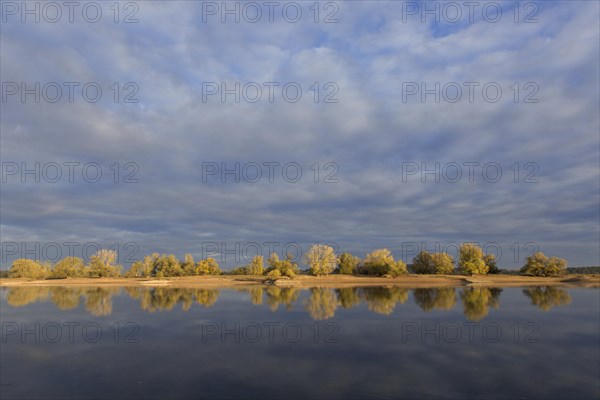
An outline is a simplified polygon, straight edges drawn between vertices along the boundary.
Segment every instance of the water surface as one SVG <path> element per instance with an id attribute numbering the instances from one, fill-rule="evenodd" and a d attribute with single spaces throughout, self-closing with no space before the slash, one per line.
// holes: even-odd
<path id="1" fill-rule="evenodd" d="M 550 287 L 405 289 L 392 287 L 295 289 L 270 286 L 241 289 L 218 289 L 74 287 L 16 287 L 0 289 L 2 333 L 0 380 L 2 398 L 198 398 L 417 398 L 600 398 L 600 290 Z"/>

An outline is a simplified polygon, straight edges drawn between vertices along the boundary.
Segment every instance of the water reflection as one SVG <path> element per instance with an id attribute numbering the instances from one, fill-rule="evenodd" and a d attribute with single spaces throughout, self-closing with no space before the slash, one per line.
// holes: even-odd
<path id="1" fill-rule="evenodd" d="M 567 291 L 563 289 L 555 287 L 533 287 L 522 290 L 524 294 L 531 299 L 532 304 L 545 311 L 552 309 L 553 307 L 565 305 L 571 303 L 571 298 Z"/>
<path id="2" fill-rule="evenodd" d="M 85 300 L 85 309 L 91 314 L 95 316 L 103 316 L 112 314 L 112 296 L 119 293 L 120 289 L 111 287 L 107 288 L 102 287 L 86 288 L 50 287 L 18 287 L 9 289 L 7 296 L 7 300 L 8 304 L 14 307 L 20 307 L 40 301 L 46 301 L 49 299 L 61 310 L 69 310 L 79 307 L 82 296 Z"/>
<path id="3" fill-rule="evenodd" d="M 333 290 L 325 288 L 311 288 L 309 298 L 305 308 L 314 320 L 325 320 L 333 317 L 338 304 L 337 296 Z"/>
<path id="4" fill-rule="evenodd" d="M 151 312 L 172 310 L 176 305 L 181 304 L 181 308 L 185 311 L 189 310 L 194 302 L 208 308 L 213 306 L 217 301 L 219 294 L 219 290 L 215 289 L 198 289 L 176 288 L 161 287 L 153 288 L 134 287 L 132 288 L 125 288 L 126 293 L 132 298 L 139 300 L 141 309 Z"/>
<path id="5" fill-rule="evenodd" d="M 113 308 L 112 297 L 124 291 L 130 298 L 137 300 L 141 309 L 150 312 L 171 310 L 180 305 L 182 310 L 187 311 L 195 304 L 208 308 L 216 304 L 220 293 L 220 289 L 201 289 L 158 287 L 127 287 L 123 288 L 109 287 L 13 287 L 8 289 L 6 298 L 8 304 L 14 307 L 21 307 L 38 302 L 51 301 L 61 310 L 71 310 L 79 307 L 83 300 L 85 310 L 95 316 L 111 315 Z M 370 311 L 383 315 L 391 315 L 398 304 L 405 304 L 409 297 L 409 289 L 397 287 L 380 287 L 312 288 L 305 290 L 292 287 L 259 286 L 235 290 L 247 293 L 252 304 L 258 306 L 266 304 L 272 312 L 280 308 L 289 311 L 298 303 L 314 320 L 324 320 L 333 318 L 339 309 L 350 309 L 364 303 Z M 480 321 L 488 315 L 490 308 L 499 308 L 502 289 L 481 287 L 466 287 L 462 288 L 445 287 L 412 289 L 414 301 L 424 312 L 435 310 L 452 310 L 456 305 L 459 293 L 465 317 L 472 321 Z M 530 299 L 532 304 L 545 311 L 571 302 L 571 297 L 565 289 L 554 287 L 532 287 L 522 290 L 523 294 Z M 300 302 L 301 292 L 305 298 Z"/>
<path id="6" fill-rule="evenodd" d="M 430 311 L 434 309 L 449 310 L 455 306 L 456 300 L 456 292 L 454 288 L 448 287 L 450 288 L 437 288 L 415 289 L 413 295 L 416 304 L 425 311 Z"/>
<path id="7" fill-rule="evenodd" d="M 397 303 L 403 304 L 407 301 L 409 290 L 407 289 L 395 287 L 368 287 L 361 290 L 365 302 L 370 310 L 378 314 L 388 315 L 392 313 Z"/>
<path id="8" fill-rule="evenodd" d="M 467 287 L 462 290 L 460 296 L 463 304 L 463 308 L 466 318 L 472 321 L 479 321 L 488 315 L 489 309 L 490 307 L 495 308 L 499 308 L 499 299 L 502 289 L 496 288 Z"/>

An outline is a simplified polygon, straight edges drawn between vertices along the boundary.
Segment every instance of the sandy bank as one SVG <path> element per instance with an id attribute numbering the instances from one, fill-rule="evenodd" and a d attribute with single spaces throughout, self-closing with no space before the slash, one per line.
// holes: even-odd
<path id="1" fill-rule="evenodd" d="M 386 278 L 362 276 L 332 275 L 320 277 L 302 275 L 285 284 L 297 287 L 341 287 L 364 286 L 395 286 L 409 288 L 419 288 L 475 285 L 479 286 L 502 287 L 543 286 L 600 287 L 600 275 L 567 275 L 560 277 L 538 277 L 503 275 L 468 276 L 452 275 L 416 275 L 412 274 L 395 278 Z M 158 286 L 206 288 L 232 287 L 264 285 L 265 278 L 256 276 L 236 276 L 226 275 L 219 276 L 172 277 L 158 280 L 153 278 L 77 278 L 36 280 L 14 279 L 0 279 L 0 287 L 23 286 L 143 286 L 149 287 Z"/>

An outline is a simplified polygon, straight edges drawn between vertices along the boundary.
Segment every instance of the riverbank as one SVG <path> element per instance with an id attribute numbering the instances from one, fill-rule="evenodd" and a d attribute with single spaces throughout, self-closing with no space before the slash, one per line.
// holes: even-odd
<path id="1" fill-rule="evenodd" d="M 373 277 L 367 276 L 332 275 L 320 277 L 300 275 L 292 279 L 282 279 L 275 282 L 265 282 L 265 277 L 236 275 L 208 276 L 176 277 L 160 279 L 146 278 L 77 278 L 33 280 L 4 278 L 0 279 L 0 287 L 27 286 L 132 286 L 152 287 L 157 286 L 201 288 L 221 288 L 251 286 L 271 284 L 304 288 L 319 287 L 393 286 L 411 288 L 474 286 L 501 287 L 547 286 L 593 287 L 600 288 L 600 275 L 571 274 L 559 277 L 539 277 L 508 275 L 492 275 L 472 276 L 450 275 L 421 275 L 411 274 L 394 278 Z"/>

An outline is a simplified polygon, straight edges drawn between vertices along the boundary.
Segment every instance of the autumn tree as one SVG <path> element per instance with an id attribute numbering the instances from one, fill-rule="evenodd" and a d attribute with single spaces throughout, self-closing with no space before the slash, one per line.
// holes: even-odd
<path id="1" fill-rule="evenodd" d="M 452 256 L 443 252 L 439 252 L 441 253 L 436 253 L 432 254 L 432 259 L 434 267 L 435 274 L 451 274 L 454 270 L 454 260 Z"/>
<path id="2" fill-rule="evenodd" d="M 221 271 L 217 262 L 214 258 L 209 257 L 209 258 L 199 261 L 196 267 L 196 275 L 220 275 Z"/>
<path id="3" fill-rule="evenodd" d="M 366 255 L 361 268 L 361 272 L 368 275 L 384 276 L 385 275 L 398 276 L 403 274 L 407 274 L 406 264 L 400 260 L 399 261 L 395 261 L 391 253 L 388 249 L 378 249 Z"/>
<path id="4" fill-rule="evenodd" d="M 488 268 L 488 274 L 499 274 L 500 272 L 499 268 L 497 266 L 496 262 L 496 258 L 494 254 L 486 254 L 483 259 L 485 264 Z"/>
<path id="5" fill-rule="evenodd" d="M 54 266 L 52 270 L 52 277 L 59 278 L 80 277 L 84 276 L 85 272 L 85 263 L 83 259 L 76 257 L 66 257 L 57 262 Z"/>
<path id="6" fill-rule="evenodd" d="M 113 250 L 103 249 L 97 252 L 91 257 L 90 262 L 89 273 L 91 277 L 115 277 L 119 276 L 122 268 L 121 266 L 117 264 L 117 252 Z"/>
<path id="7" fill-rule="evenodd" d="M 459 251 L 459 259 L 458 264 L 460 272 L 467 275 L 480 274 L 488 274 L 488 267 L 485 263 L 483 250 L 475 244 L 471 243 L 465 243 L 460 246 Z"/>
<path id="8" fill-rule="evenodd" d="M 305 255 L 305 260 L 310 268 L 310 273 L 316 276 L 327 275 L 334 271 L 339 261 L 339 260 L 332 247 L 327 245 L 316 244 L 311 246 Z"/>
<path id="9" fill-rule="evenodd" d="M 413 258 L 412 265 L 412 269 L 415 273 L 420 274 L 432 274 L 435 272 L 432 255 L 426 251 L 422 250 Z"/>
<path id="10" fill-rule="evenodd" d="M 163 277 L 174 277 L 183 276 L 183 270 L 181 267 L 179 260 L 175 255 L 171 254 L 170 255 L 162 254 L 159 258 L 155 259 L 153 267 L 153 275 Z"/>
<path id="11" fill-rule="evenodd" d="M 9 271 L 9 277 L 14 278 L 41 279 L 47 278 L 45 277 L 49 275 L 49 270 L 48 266 L 38 261 L 27 259 L 18 259 L 13 262 L 11 267 Z"/>
<path id="12" fill-rule="evenodd" d="M 412 268 L 415 273 L 422 274 L 451 274 L 454 269 L 454 261 L 453 257 L 446 253 L 429 253 L 423 250 L 417 254 L 417 255 L 413 260 Z"/>
<path id="13" fill-rule="evenodd" d="M 246 267 L 247 273 L 249 275 L 262 275 L 264 272 L 264 257 L 261 255 L 256 255 Z"/>
<path id="14" fill-rule="evenodd" d="M 340 274 L 345 274 L 352 275 L 356 273 L 360 260 L 359 258 L 349 253 L 346 252 L 341 254 L 339 260 L 338 269 Z"/>
<path id="15" fill-rule="evenodd" d="M 184 276 L 191 276 L 195 275 L 196 267 L 196 265 L 194 259 L 192 255 L 188 253 L 184 255 L 184 260 L 181 264 L 182 272 Z"/>
<path id="16" fill-rule="evenodd" d="M 269 267 L 265 272 L 269 273 L 275 270 L 279 271 L 281 276 L 287 276 L 293 278 L 299 271 L 297 263 L 293 262 L 293 256 L 289 253 L 284 260 L 279 259 L 278 255 L 276 253 L 272 253 L 268 260 Z"/>
<path id="17" fill-rule="evenodd" d="M 149 256 L 145 256 L 143 260 L 139 260 L 134 262 L 127 273 L 124 275 L 127 277 L 149 277 L 153 276 L 155 263 L 160 257 L 159 253 L 154 253 Z"/>
<path id="18" fill-rule="evenodd" d="M 547 257 L 541 252 L 537 252 L 531 256 L 527 257 L 525 265 L 521 269 L 521 273 L 529 275 L 538 276 L 563 275 L 566 274 L 567 261 L 557 257 Z"/>

